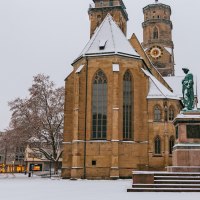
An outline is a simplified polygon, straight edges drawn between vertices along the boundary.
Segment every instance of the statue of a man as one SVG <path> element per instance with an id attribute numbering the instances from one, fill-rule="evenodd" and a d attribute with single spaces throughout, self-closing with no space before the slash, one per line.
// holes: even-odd
<path id="1" fill-rule="evenodd" d="M 188 68 L 184 68 L 182 69 L 183 71 L 186 75 L 184 79 L 182 81 L 182 86 L 183 100 L 184 108 L 185 106 L 184 110 L 193 110 L 194 108 L 194 93 L 193 84 L 194 86 L 193 76 L 190 72 L 189 74 L 189 70 Z"/>

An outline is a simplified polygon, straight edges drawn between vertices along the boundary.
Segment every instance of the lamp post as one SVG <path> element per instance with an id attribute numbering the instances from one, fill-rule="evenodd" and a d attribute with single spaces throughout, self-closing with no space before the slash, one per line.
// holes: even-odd
<path id="1" fill-rule="evenodd" d="M 15 170 L 15 164 L 14 166 L 15 162 L 16 161 L 12 161 L 13 167 L 12 172 L 13 174 L 15 172 L 14 168 Z"/>
<path id="2" fill-rule="evenodd" d="M 50 156 L 50 167 L 49 165 L 50 169 L 50 178 L 51 180 L 51 175 L 52 177 L 51 172 L 51 163 L 52 153 Z"/>
<path id="3" fill-rule="evenodd" d="M 32 175 L 33 177 L 34 165 L 35 167 L 34 158 L 35 156 L 33 152 L 33 158 L 32 171 Z"/>

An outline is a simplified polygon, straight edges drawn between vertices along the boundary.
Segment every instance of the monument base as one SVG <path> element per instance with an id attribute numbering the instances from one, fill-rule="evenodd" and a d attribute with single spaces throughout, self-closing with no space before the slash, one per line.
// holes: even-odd
<path id="1" fill-rule="evenodd" d="M 200 112 L 198 111 L 189 111 L 187 112 L 183 112 L 177 116 L 175 120 L 174 119 L 174 124 L 176 128 L 176 144 L 173 148 L 172 157 L 172 166 L 167 167 L 167 171 L 170 172 L 200 172 Z"/>
<path id="2" fill-rule="evenodd" d="M 200 173 L 200 167 L 192 166 L 168 166 L 167 168 L 167 172 L 184 172 L 182 173 L 186 172 L 190 172 L 195 173 L 195 172 Z"/>

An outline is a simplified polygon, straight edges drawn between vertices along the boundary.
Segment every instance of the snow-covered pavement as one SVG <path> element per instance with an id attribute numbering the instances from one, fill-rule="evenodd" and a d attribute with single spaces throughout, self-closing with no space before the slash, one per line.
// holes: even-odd
<path id="1" fill-rule="evenodd" d="M 172 200 L 172 198 L 176 200 L 181 200 L 196 199 L 200 197 L 200 193 L 127 193 L 126 189 L 131 187 L 131 180 L 123 180 L 109 181 L 103 180 L 99 181 L 81 180 L 74 181 L 58 179 L 51 180 L 46 178 L 41 178 L 36 176 L 29 178 L 22 174 L 8 175 L 4 174 L 0 174 L 0 200 Z"/>

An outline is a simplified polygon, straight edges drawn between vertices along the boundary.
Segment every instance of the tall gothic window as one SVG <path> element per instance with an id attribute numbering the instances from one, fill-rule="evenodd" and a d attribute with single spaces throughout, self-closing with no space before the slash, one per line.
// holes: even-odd
<path id="1" fill-rule="evenodd" d="M 161 154 L 161 141 L 159 136 L 156 136 L 155 140 L 154 141 L 154 150 L 155 154 Z"/>
<path id="2" fill-rule="evenodd" d="M 158 39 L 158 29 L 159 28 L 155 27 L 153 29 L 153 39 Z"/>
<path id="3" fill-rule="evenodd" d="M 172 121 L 174 120 L 175 115 L 174 108 L 171 106 L 170 105 L 169 112 L 169 120 Z"/>
<path id="4" fill-rule="evenodd" d="M 171 136 L 169 142 L 169 154 L 172 154 L 174 143 L 175 145 L 175 141 L 174 136 Z"/>
<path id="5" fill-rule="evenodd" d="M 93 82 L 93 86 L 92 103 L 92 139 L 106 139 L 107 131 L 107 79 L 105 75 L 102 70 L 99 70 L 95 75 Z"/>
<path id="6" fill-rule="evenodd" d="M 124 74 L 123 81 L 123 138 L 124 140 L 128 140 L 133 138 L 132 131 L 132 79 L 131 75 L 129 71 L 128 71 Z"/>
<path id="7" fill-rule="evenodd" d="M 161 121 L 161 110 L 159 106 L 158 105 L 154 107 L 154 121 Z"/>

